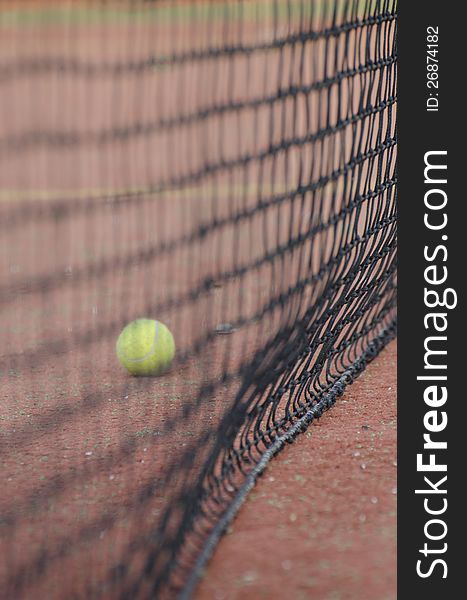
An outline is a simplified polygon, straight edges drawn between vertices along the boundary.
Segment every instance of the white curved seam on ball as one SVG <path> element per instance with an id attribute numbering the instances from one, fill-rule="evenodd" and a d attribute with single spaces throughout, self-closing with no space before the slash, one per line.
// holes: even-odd
<path id="1" fill-rule="evenodd" d="M 127 360 L 132 363 L 136 363 L 145 361 L 147 359 L 153 354 L 154 354 L 156 348 L 157 340 L 159 333 L 159 325 L 160 325 L 159 321 L 155 321 L 156 325 L 153 344 L 151 349 L 150 350 L 145 356 L 138 358 L 130 358 L 128 357 L 124 354 L 126 360 Z"/>

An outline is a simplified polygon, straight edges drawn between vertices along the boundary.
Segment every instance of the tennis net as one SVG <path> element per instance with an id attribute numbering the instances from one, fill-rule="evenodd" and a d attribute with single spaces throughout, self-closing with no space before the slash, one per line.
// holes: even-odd
<path id="1" fill-rule="evenodd" d="M 233 2 L 135 1 L 109 2 L 8 2 L 0 8 L 0 295 L 2 409 L 1 446 L 5 476 L 0 537 L 5 560 L 0 569 L 0 586 L 10 598 L 188 598 L 219 538 L 270 459 L 334 403 L 352 381 L 395 334 L 396 304 L 396 0 L 241 0 Z M 153 317 L 170 326 L 178 348 L 171 370 L 160 378 L 131 378 L 115 358 L 115 341 L 124 324 L 138 317 Z"/>

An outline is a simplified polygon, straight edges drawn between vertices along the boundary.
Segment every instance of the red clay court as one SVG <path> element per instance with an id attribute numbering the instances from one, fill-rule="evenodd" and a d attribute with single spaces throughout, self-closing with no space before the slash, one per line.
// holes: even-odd
<path id="1" fill-rule="evenodd" d="M 395 1 L 253 0 L 203 2 L 122 0 L 105 2 L 5 2 L 0 9 L 0 373 L 1 384 L 0 443 L 4 489 L 0 499 L 0 588 L 7 600 L 249 598 L 384 600 L 395 597 L 395 385 L 396 283 L 395 112 L 396 106 Z M 172 330 L 177 348 L 172 368 L 161 377 L 132 377 L 118 364 L 114 345 L 123 326 L 140 316 L 158 319 Z"/>

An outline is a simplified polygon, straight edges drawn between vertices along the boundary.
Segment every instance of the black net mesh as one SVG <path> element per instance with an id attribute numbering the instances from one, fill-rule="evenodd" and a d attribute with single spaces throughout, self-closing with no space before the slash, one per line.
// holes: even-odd
<path id="1" fill-rule="evenodd" d="M 155 598 L 188 597 L 217 540 L 269 459 L 326 410 L 394 334 L 396 297 L 395 116 L 396 103 L 395 0 L 260 0 L 223 2 L 10 2 L 0 5 L 0 346 L 2 483 L 0 528 L 2 555 L 0 586 L 7 598 Z M 115 341 L 124 324 L 139 316 L 159 319 L 173 331 L 178 351 L 170 371 L 158 378 L 133 378 L 116 362 Z"/>

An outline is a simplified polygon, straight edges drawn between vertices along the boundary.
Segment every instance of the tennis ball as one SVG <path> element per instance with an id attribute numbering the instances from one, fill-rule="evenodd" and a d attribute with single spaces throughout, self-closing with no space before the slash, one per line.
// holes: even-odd
<path id="1" fill-rule="evenodd" d="M 162 323 L 153 319 L 141 318 L 131 322 L 123 329 L 118 338 L 116 346 L 116 350 L 119 361 L 131 374 L 139 376 L 160 375 L 166 371 L 172 362 L 175 352 L 175 344 L 171 331 Z"/>

